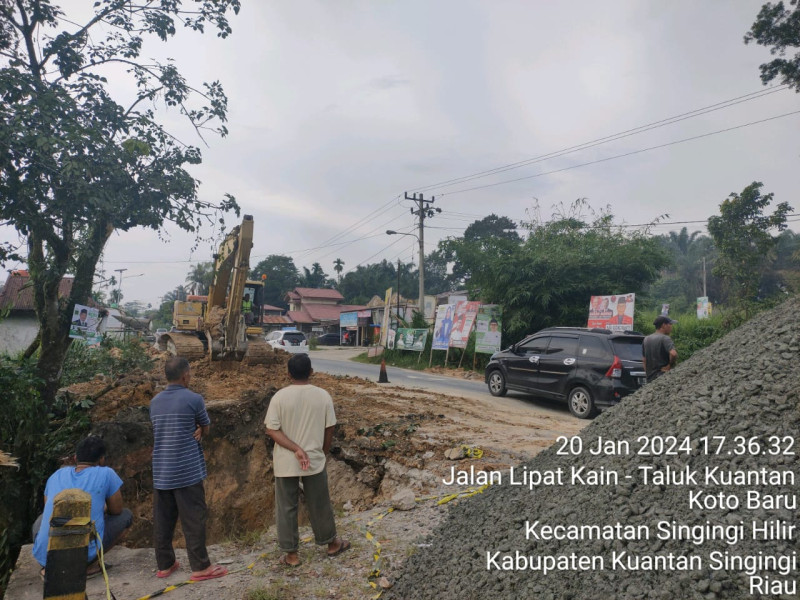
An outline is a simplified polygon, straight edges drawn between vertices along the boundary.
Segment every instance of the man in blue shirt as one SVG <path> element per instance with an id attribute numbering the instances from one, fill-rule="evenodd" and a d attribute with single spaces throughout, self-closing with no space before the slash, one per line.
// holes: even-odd
<path id="1" fill-rule="evenodd" d="M 91 518 L 100 537 L 103 541 L 103 550 L 107 551 L 120 540 L 132 524 L 132 512 L 124 507 L 120 489 L 123 482 L 113 469 L 105 466 L 106 448 L 103 439 L 91 435 L 81 441 L 76 448 L 76 466 L 61 467 L 48 479 L 45 490 L 45 505 L 43 514 L 36 520 L 32 528 L 34 540 L 33 555 L 40 565 L 45 566 L 49 539 L 49 524 L 53 511 L 54 497 L 65 489 L 80 489 L 91 495 Z M 92 538 L 89 543 L 87 562 L 87 576 L 99 572 L 99 566 L 95 561 L 97 554 L 96 540 Z"/>
<path id="2" fill-rule="evenodd" d="M 180 517 L 192 573 L 191 580 L 196 581 L 218 578 L 228 574 L 225 567 L 211 564 L 206 547 L 206 524 L 207 512 L 203 481 L 207 475 L 201 440 L 209 433 L 210 422 L 202 396 L 188 389 L 191 376 L 189 362 L 184 358 L 172 357 L 164 364 L 168 387 L 153 398 L 150 405 L 150 416 L 154 433 L 154 444 L 152 458 L 154 495 L 153 500 L 156 560 L 158 567 L 157 577 L 168 577 L 179 568 L 172 544 L 175 526 Z"/>

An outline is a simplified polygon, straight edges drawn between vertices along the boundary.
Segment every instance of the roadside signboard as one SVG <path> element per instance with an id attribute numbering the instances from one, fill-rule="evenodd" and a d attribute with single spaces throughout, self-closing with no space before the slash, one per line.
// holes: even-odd
<path id="1" fill-rule="evenodd" d="M 475 352 L 492 354 L 501 350 L 502 312 L 502 307 L 498 305 L 482 305 L 479 310 L 476 319 L 476 339 Z"/>
<path id="2" fill-rule="evenodd" d="M 450 334 L 449 347 L 462 349 L 466 348 L 467 342 L 480 305 L 480 302 L 459 302 L 456 306 L 454 317 L 452 330 Z"/>
<path id="3" fill-rule="evenodd" d="M 605 329 L 613 331 L 624 331 L 631 330 L 633 326 L 633 321 L 635 298 L 635 294 L 629 294 L 598 296 L 592 296 L 590 300 L 589 315 L 587 327 Z"/>
<path id="4" fill-rule="evenodd" d="M 420 352 L 424 350 L 427 339 L 428 329 L 399 328 L 396 335 L 395 346 L 395 350 L 408 350 Z"/>
<path id="5" fill-rule="evenodd" d="M 434 329 L 434 336 L 432 344 L 432 350 L 448 350 L 449 338 L 453 322 L 453 313 L 456 306 L 447 304 L 449 305 L 441 305 L 437 307 L 436 319 Z"/>

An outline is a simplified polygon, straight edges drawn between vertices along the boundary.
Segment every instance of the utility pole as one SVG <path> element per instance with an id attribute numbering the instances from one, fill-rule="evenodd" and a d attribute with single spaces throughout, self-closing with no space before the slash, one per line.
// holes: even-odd
<path id="1" fill-rule="evenodd" d="M 442 211 L 438 207 L 434 209 L 431 205 L 436 201 L 434 195 L 428 200 L 425 199 L 422 193 L 410 195 L 405 191 L 405 199 L 414 201 L 417 206 L 417 210 L 411 209 L 411 213 L 418 217 L 419 263 L 419 289 L 418 308 L 420 313 L 424 315 L 424 222 L 425 218 L 431 218 L 436 214 Z"/>
<path id="2" fill-rule="evenodd" d="M 129 269 L 126 268 L 123 268 L 119 269 L 115 269 L 114 271 L 119 273 L 119 278 L 118 287 L 120 299 L 121 302 L 121 293 L 122 283 L 123 273 Z"/>
<path id="3" fill-rule="evenodd" d="M 706 281 L 706 259 L 704 255 L 703 260 L 703 296 L 707 298 Z"/>
<path id="4" fill-rule="evenodd" d="M 398 257 L 397 278 L 397 314 L 396 329 L 399 329 L 400 309 L 400 260 Z"/>

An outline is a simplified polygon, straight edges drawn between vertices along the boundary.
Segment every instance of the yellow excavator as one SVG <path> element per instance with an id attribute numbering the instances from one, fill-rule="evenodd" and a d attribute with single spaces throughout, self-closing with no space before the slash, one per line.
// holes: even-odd
<path id="1" fill-rule="evenodd" d="M 262 325 L 263 281 L 248 280 L 249 258 L 253 243 L 253 219 L 251 215 L 244 215 L 242 223 L 234 228 L 221 243 L 218 253 L 214 255 L 214 277 L 207 296 L 188 296 L 186 301 L 176 301 L 173 306 L 173 329 L 158 339 L 159 348 L 173 355 L 195 360 L 208 356 L 211 361 L 243 361 L 249 364 L 265 364 L 274 350 L 264 341 Z"/>

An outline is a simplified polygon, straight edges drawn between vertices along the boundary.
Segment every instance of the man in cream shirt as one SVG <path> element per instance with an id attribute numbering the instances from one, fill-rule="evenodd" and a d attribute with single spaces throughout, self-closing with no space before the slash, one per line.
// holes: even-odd
<path id="1" fill-rule="evenodd" d="M 331 446 L 336 420 L 332 400 L 329 392 L 307 383 L 313 371 L 308 354 L 294 354 L 288 361 L 288 369 L 292 384 L 278 391 L 271 399 L 265 420 L 268 435 L 274 440 L 273 467 L 275 478 L 275 496 L 278 543 L 283 555 L 280 560 L 281 564 L 292 567 L 300 565 L 298 553 L 299 538 L 297 517 L 299 490 L 301 480 L 316 544 L 327 545 L 327 557 L 336 556 L 350 547 L 350 541 L 337 536 L 333 511 L 330 500 L 326 469 L 326 455 Z"/>

